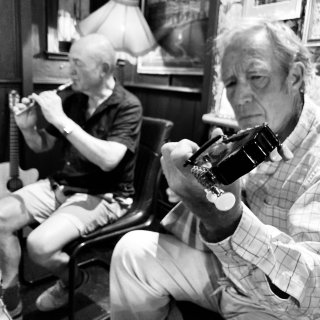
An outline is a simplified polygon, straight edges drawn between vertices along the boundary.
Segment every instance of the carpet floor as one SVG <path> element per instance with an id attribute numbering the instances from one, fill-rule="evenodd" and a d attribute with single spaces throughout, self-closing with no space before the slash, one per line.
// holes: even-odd
<path id="1" fill-rule="evenodd" d="M 75 320 L 101 320 L 106 319 L 109 311 L 109 271 L 99 265 L 85 267 L 89 274 L 89 281 L 77 290 L 75 297 Z M 49 287 L 54 284 L 56 280 L 51 278 L 38 284 L 21 284 L 21 293 L 23 304 L 23 320 L 68 320 L 68 311 L 66 306 L 58 310 L 50 312 L 42 312 L 38 310 L 35 305 L 35 301 L 40 294 Z M 35 265 L 26 257 L 24 272 L 24 277 L 28 280 L 48 275 L 46 271 Z M 102 250 L 93 253 L 108 262 L 110 262 L 112 250 L 110 249 Z"/>

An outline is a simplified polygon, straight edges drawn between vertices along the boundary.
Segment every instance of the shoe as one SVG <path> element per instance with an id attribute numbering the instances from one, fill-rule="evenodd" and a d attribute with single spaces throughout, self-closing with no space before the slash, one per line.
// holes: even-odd
<path id="1" fill-rule="evenodd" d="M 0 320 L 13 320 L 6 308 L 6 307 L 3 302 L 1 298 L 0 301 Z"/>
<path id="2" fill-rule="evenodd" d="M 59 279 L 53 286 L 49 288 L 45 291 L 37 298 L 36 303 L 36 307 L 41 311 L 45 312 L 54 310 L 64 306 L 68 303 L 69 294 L 69 290 L 67 286 Z M 89 276 L 87 272 L 81 269 L 83 276 L 81 284 L 75 289 L 78 289 L 84 284 L 88 281 Z"/>
<path id="3" fill-rule="evenodd" d="M 68 289 L 61 280 L 58 280 L 54 285 L 46 290 L 37 298 L 36 303 L 36 307 L 41 311 L 49 311 L 57 309 L 67 304 L 68 302 Z"/>

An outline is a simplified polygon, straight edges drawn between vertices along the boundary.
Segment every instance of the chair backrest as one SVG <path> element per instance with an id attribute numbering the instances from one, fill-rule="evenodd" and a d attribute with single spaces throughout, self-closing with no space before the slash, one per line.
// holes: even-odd
<path id="1" fill-rule="evenodd" d="M 143 117 L 138 155 L 136 163 L 135 176 L 135 180 L 134 182 L 136 193 L 133 209 L 141 207 L 142 203 L 146 210 L 149 210 L 157 193 L 157 188 L 159 183 L 158 179 L 160 178 L 160 168 L 161 146 L 168 141 L 173 124 L 171 121 L 164 119 L 148 117 Z"/>
<path id="2" fill-rule="evenodd" d="M 124 216 L 112 223 L 104 226 L 82 237 L 73 243 L 79 243 L 84 239 L 91 240 L 80 245 L 85 246 L 119 235 L 121 235 L 131 230 L 151 226 L 156 219 L 155 208 L 157 197 L 156 199 L 160 179 L 161 169 L 160 159 L 161 157 L 161 146 L 168 140 L 173 124 L 171 121 L 159 118 L 143 117 L 138 155 L 136 163 L 134 183 L 136 191 L 132 208 Z"/>
<path id="3" fill-rule="evenodd" d="M 129 212 L 114 222 L 98 229 L 88 234 L 84 235 L 73 241 L 63 249 L 70 255 L 69 266 L 69 319 L 74 319 L 74 310 L 75 268 L 77 261 L 77 257 L 83 249 L 98 245 L 102 245 L 105 252 L 105 241 L 122 235 L 132 230 L 143 228 L 151 228 L 156 225 L 157 220 L 154 209 L 157 198 L 156 197 L 160 178 L 161 170 L 160 157 L 161 159 L 161 146 L 168 140 L 173 124 L 171 121 L 163 119 L 147 117 L 143 117 L 138 155 L 136 163 L 134 185 L 135 183 L 136 193 L 133 205 Z M 82 262 L 82 265 L 89 265 L 95 262 L 99 262 L 104 267 L 109 268 L 109 262 L 101 261 L 102 260 L 98 257 Z"/>

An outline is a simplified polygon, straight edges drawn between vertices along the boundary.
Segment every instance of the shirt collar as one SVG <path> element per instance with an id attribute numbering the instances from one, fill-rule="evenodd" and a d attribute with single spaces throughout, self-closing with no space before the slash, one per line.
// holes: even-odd
<path id="1" fill-rule="evenodd" d="M 104 110 L 108 107 L 114 105 L 118 105 L 122 101 L 124 92 L 124 88 L 117 82 L 116 83 L 112 93 L 110 97 L 102 102 L 97 109 L 95 113 L 100 112 Z"/>
<path id="2" fill-rule="evenodd" d="M 315 113 L 317 108 L 318 108 L 312 100 L 305 95 L 305 102 L 299 119 L 296 126 L 289 136 L 285 140 L 282 144 L 287 146 L 293 154 L 301 145 L 313 126 L 316 117 Z M 270 161 L 265 161 L 258 166 L 258 170 L 262 170 L 264 173 L 273 174 L 277 169 L 281 162 L 281 161 L 272 162 Z"/>
<path id="3" fill-rule="evenodd" d="M 305 96 L 305 101 L 300 117 L 296 126 L 289 136 L 288 136 L 284 142 L 285 145 L 294 153 L 295 150 L 301 145 L 303 141 L 307 136 L 310 131 L 312 126 L 313 126 L 315 118 L 315 108 L 318 108 L 317 107 L 314 103 L 309 97 Z"/>

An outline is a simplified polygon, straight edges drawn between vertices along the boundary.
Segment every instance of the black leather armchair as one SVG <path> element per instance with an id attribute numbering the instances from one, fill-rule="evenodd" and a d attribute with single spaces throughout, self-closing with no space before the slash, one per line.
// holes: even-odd
<path id="1" fill-rule="evenodd" d="M 82 236 L 68 244 L 64 249 L 70 256 L 69 267 L 69 294 L 68 315 L 70 320 L 74 320 L 75 272 L 77 266 L 84 267 L 98 263 L 108 270 L 110 265 L 105 261 L 95 256 L 83 261 L 79 259 L 84 251 L 88 252 L 93 251 L 99 245 L 114 243 L 123 235 L 131 230 L 152 228 L 156 229 L 160 219 L 157 215 L 156 209 L 157 195 L 162 170 L 160 165 L 161 147 L 169 138 L 173 123 L 168 120 L 157 118 L 147 117 L 143 117 L 140 142 L 135 171 L 135 179 L 134 183 L 136 192 L 133 204 L 127 214 L 115 222 L 98 229 L 88 235 Z M 20 282 L 26 285 L 34 285 L 47 280 L 52 276 L 45 275 L 44 277 L 36 279 L 26 279 L 24 267 L 25 262 L 22 255 L 20 266 Z M 22 247 L 24 247 L 25 241 L 22 230 L 19 230 L 19 236 Z"/>
<path id="2" fill-rule="evenodd" d="M 141 136 L 138 155 L 135 172 L 135 183 L 136 194 L 133 205 L 129 212 L 123 217 L 111 224 L 97 230 L 85 236 L 79 238 L 68 245 L 65 250 L 70 255 L 69 268 L 69 319 L 74 320 L 74 288 L 75 272 L 77 264 L 77 259 L 84 249 L 92 248 L 113 238 L 118 237 L 132 230 L 151 228 L 158 222 L 155 208 L 156 202 L 156 197 L 158 189 L 161 171 L 160 159 L 161 155 L 160 151 L 163 144 L 168 140 L 173 124 L 171 121 L 157 118 L 144 117 L 141 130 Z M 98 259 L 91 259 L 82 263 L 81 266 L 85 266 L 96 262 L 104 264 L 104 262 Z M 106 263 L 105 267 L 110 267 Z"/>

